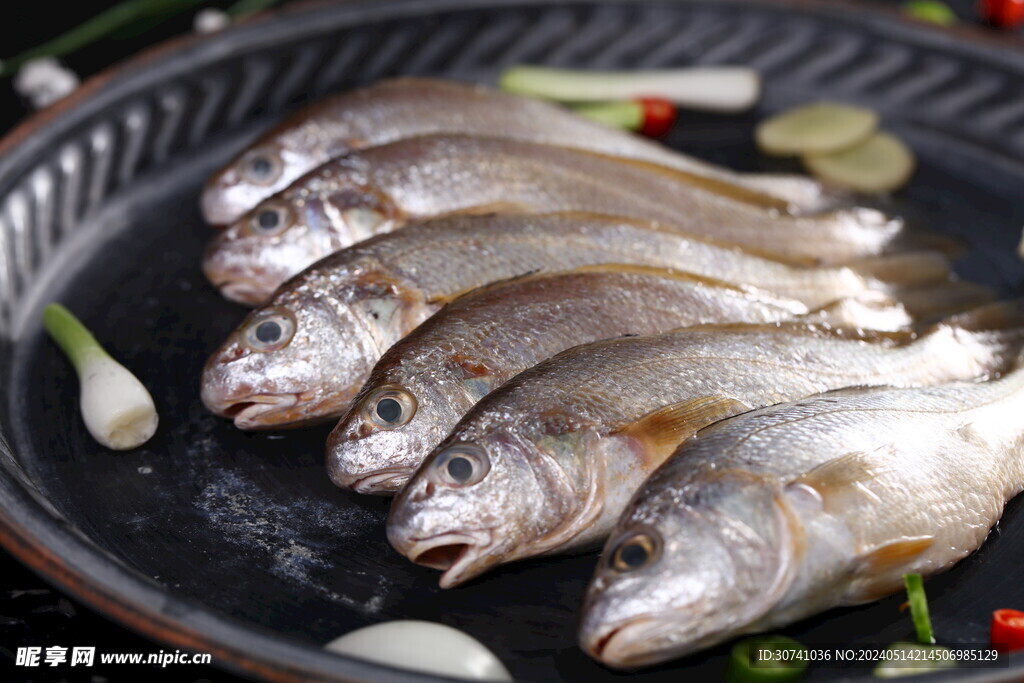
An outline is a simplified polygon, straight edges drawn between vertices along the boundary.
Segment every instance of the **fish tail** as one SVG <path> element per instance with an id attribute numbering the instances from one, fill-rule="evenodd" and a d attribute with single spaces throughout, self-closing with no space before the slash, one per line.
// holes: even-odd
<path id="1" fill-rule="evenodd" d="M 991 289 L 975 283 L 953 280 L 917 287 L 901 288 L 893 294 L 919 323 L 933 323 L 953 314 L 963 312 L 992 302 L 996 297 Z"/>
<path id="2" fill-rule="evenodd" d="M 955 258 L 963 254 L 965 250 L 965 246 L 963 242 L 953 237 L 930 232 L 917 227 L 906 226 L 889 246 L 888 251 L 899 252 L 934 251 L 939 252 L 950 258 Z"/>
<path id="3" fill-rule="evenodd" d="M 963 342 L 976 346 L 978 350 L 977 356 L 991 358 L 997 367 L 991 368 L 1000 371 L 1008 370 L 1010 363 L 1024 351 L 1024 298 L 1015 300 L 995 302 L 966 312 L 954 315 L 934 325 L 932 329 L 937 332 L 943 328 L 951 328 Z M 959 333 L 967 333 L 966 339 Z"/>
<path id="4" fill-rule="evenodd" d="M 900 289 L 948 281 L 952 276 L 950 261 L 944 254 L 937 251 L 917 251 L 880 255 L 845 264 L 867 279 L 877 283 L 877 288 L 897 297 Z"/>
<path id="5" fill-rule="evenodd" d="M 875 291 L 866 291 L 852 297 L 845 297 L 815 309 L 798 318 L 803 322 L 822 323 L 834 327 L 852 327 L 857 329 L 896 332 L 904 331 L 913 325 L 914 321 L 903 305 L 881 292 Z"/>
<path id="6" fill-rule="evenodd" d="M 1019 331 L 1024 330 L 1024 298 L 987 304 L 971 310 L 951 316 L 939 324 L 954 327 L 971 332 L 988 332 Z"/>

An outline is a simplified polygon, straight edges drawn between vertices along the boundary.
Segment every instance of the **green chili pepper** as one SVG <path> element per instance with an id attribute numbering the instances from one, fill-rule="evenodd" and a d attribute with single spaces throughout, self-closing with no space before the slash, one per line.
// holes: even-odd
<path id="1" fill-rule="evenodd" d="M 736 643 L 731 651 L 725 677 L 727 683 L 786 683 L 800 679 L 808 665 L 807 648 L 793 639 L 779 635 L 764 635 L 745 639 Z"/>

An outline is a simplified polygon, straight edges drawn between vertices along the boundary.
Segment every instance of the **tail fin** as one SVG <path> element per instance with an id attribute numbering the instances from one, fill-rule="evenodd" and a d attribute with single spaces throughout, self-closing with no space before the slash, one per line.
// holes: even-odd
<path id="1" fill-rule="evenodd" d="M 976 373 L 981 376 L 1010 371 L 1024 349 L 1024 298 L 989 304 L 945 319 L 931 326 L 919 338 L 924 343 L 929 337 L 939 339 L 946 337 L 955 342 L 962 349 L 966 349 L 971 359 L 977 364 Z M 945 353 L 946 358 L 953 358 L 955 354 Z"/>
<path id="2" fill-rule="evenodd" d="M 899 289 L 948 281 L 952 278 L 951 264 L 945 255 L 936 251 L 919 251 L 883 255 L 850 262 L 846 265 L 874 284 L 876 288 L 886 292 L 898 299 Z"/>
<path id="3" fill-rule="evenodd" d="M 953 315 L 935 325 L 947 326 L 978 333 L 1012 331 L 1017 331 L 1024 336 L 1024 299 L 1015 299 L 1007 301 L 1000 301 L 982 306 L 965 312 Z"/>
<path id="4" fill-rule="evenodd" d="M 880 292 L 868 291 L 854 297 L 843 298 L 814 310 L 799 318 L 800 322 L 823 323 L 831 327 L 852 327 L 857 329 L 874 330 L 894 332 L 904 330 L 913 323 L 913 319 L 903 306 Z"/>
<path id="5" fill-rule="evenodd" d="M 895 252 L 920 251 L 925 250 L 941 252 L 951 259 L 963 254 L 965 247 L 964 243 L 956 238 L 931 232 L 915 227 L 905 227 L 901 233 L 890 246 L 889 250 Z"/>
<path id="6" fill-rule="evenodd" d="M 936 284 L 900 290 L 898 294 L 898 299 L 919 323 L 932 323 L 952 314 L 964 312 L 991 302 L 997 297 L 991 289 L 975 283 L 953 280 Z"/>

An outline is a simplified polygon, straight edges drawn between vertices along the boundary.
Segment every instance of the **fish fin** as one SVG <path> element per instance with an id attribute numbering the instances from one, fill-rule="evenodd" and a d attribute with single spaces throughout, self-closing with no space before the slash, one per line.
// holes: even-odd
<path id="1" fill-rule="evenodd" d="M 948 281 L 951 276 L 951 264 L 946 256 L 936 251 L 923 251 L 880 255 L 844 264 L 849 268 L 864 276 L 878 281 L 892 290 L 893 294 L 897 294 L 900 287 L 929 284 Z"/>
<path id="2" fill-rule="evenodd" d="M 923 331 L 922 339 L 932 335 L 946 335 L 979 362 L 985 373 L 1002 373 L 1010 370 L 1024 347 L 1024 298 L 989 304 L 945 319 Z"/>
<path id="3" fill-rule="evenodd" d="M 659 461 L 668 457 L 678 445 L 700 429 L 715 422 L 751 410 L 751 406 L 730 398 L 709 396 L 684 401 L 662 407 L 646 414 L 636 421 L 617 431 L 616 434 L 633 437 L 644 444 L 646 454 Z"/>
<path id="4" fill-rule="evenodd" d="M 788 483 L 792 485 L 802 485 L 810 488 L 818 493 L 826 510 L 841 508 L 847 495 L 852 494 L 869 498 L 878 498 L 867 485 L 887 469 L 887 463 L 897 455 L 893 445 L 885 445 L 871 452 L 855 451 L 817 466 Z M 841 389 L 822 396 L 857 394 L 867 389 L 857 387 Z"/>
<path id="5" fill-rule="evenodd" d="M 517 281 L 529 279 L 541 272 L 541 269 L 534 269 L 529 271 L 498 280 L 482 285 L 466 288 L 453 293 L 447 294 L 437 295 L 429 299 L 427 303 L 446 305 L 456 300 L 471 294 L 477 294 L 492 289 L 496 289 Z"/>
<path id="6" fill-rule="evenodd" d="M 899 236 L 890 247 L 895 251 L 938 251 L 952 258 L 959 256 L 964 252 L 964 244 L 961 240 L 945 235 L 941 235 L 914 227 L 905 227 Z"/>
<path id="7" fill-rule="evenodd" d="M 751 186 L 710 177 L 672 167 L 667 167 L 647 160 L 614 156 L 600 152 L 586 151 L 590 156 L 599 156 L 623 164 L 641 168 L 674 178 L 682 183 L 706 192 L 766 210 L 773 210 L 783 214 L 791 213 L 790 201 L 767 193 Z"/>
<path id="8" fill-rule="evenodd" d="M 560 273 L 622 273 L 664 278 L 699 283 L 721 288 L 725 288 L 744 292 L 761 291 L 751 287 L 740 286 L 736 284 L 676 269 L 634 264 L 616 263 L 601 264 L 580 266 Z M 769 293 L 762 292 L 766 296 L 775 296 Z"/>
<path id="9" fill-rule="evenodd" d="M 473 206 L 469 206 L 455 211 L 440 215 L 439 217 L 451 215 L 472 215 L 511 214 L 536 213 L 530 206 L 522 203 L 510 202 L 494 202 Z"/>
<path id="10" fill-rule="evenodd" d="M 854 560 L 857 573 L 864 573 L 870 575 L 879 574 L 898 569 L 909 564 L 913 559 L 930 548 L 935 541 L 935 537 L 930 535 L 902 538 L 877 545 L 858 555 Z"/>
<path id="11" fill-rule="evenodd" d="M 898 293 L 899 300 L 913 317 L 922 322 L 933 322 L 943 317 L 975 308 L 991 302 L 996 298 L 994 292 L 987 287 L 974 283 L 962 281 L 949 281 L 931 285 L 902 289 Z"/>
<path id="12" fill-rule="evenodd" d="M 982 306 L 966 312 L 953 315 L 937 324 L 936 327 L 947 326 L 971 332 L 981 332 L 1015 330 L 1019 328 L 1024 328 L 1024 298 L 1007 301 L 1001 301 Z"/>
<path id="13" fill-rule="evenodd" d="M 533 277 L 543 277 L 555 275 L 594 273 L 623 273 L 685 281 L 744 292 L 759 291 L 752 288 L 739 286 L 735 284 L 669 268 L 631 264 L 608 263 L 604 264 L 582 266 L 568 270 L 554 271 L 542 271 L 538 269 L 476 287 L 466 289 L 450 295 L 442 295 L 432 298 L 430 302 L 448 303 L 472 293 L 476 294 L 494 288 L 498 288 L 515 281 L 524 280 Z M 773 296 L 765 292 L 764 296 Z"/>
<path id="14" fill-rule="evenodd" d="M 913 323 L 913 318 L 902 304 L 879 292 L 867 291 L 853 297 L 842 298 L 813 310 L 806 314 L 796 317 L 799 321 L 824 324 L 840 328 L 851 327 L 858 329 L 882 331 L 897 333 L 904 331 Z"/>

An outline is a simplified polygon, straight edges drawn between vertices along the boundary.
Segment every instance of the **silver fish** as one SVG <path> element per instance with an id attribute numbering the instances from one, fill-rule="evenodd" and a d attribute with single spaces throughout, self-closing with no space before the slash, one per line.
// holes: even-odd
<path id="1" fill-rule="evenodd" d="M 653 220 L 687 233 L 789 259 L 844 262 L 914 243 L 915 237 L 906 235 L 901 222 L 869 209 L 856 208 L 806 216 L 789 216 L 778 201 L 662 167 L 576 150 L 524 142 L 449 135 L 407 139 L 355 153 L 327 163 L 262 204 L 232 226 L 217 234 L 208 246 L 203 265 L 207 278 L 230 298 L 249 303 L 261 301 L 286 279 L 324 256 L 373 235 L 394 230 L 415 220 L 454 213 L 585 211 Z"/>
<path id="2" fill-rule="evenodd" d="M 284 427 L 340 416 L 382 352 L 458 294 L 494 281 L 536 271 L 558 271 L 584 265 L 617 262 L 692 269 L 742 282 L 777 287 L 815 303 L 834 294 L 852 295 L 877 289 L 897 297 L 932 302 L 935 285 L 917 286 L 948 276 L 945 261 L 928 253 L 886 256 L 854 266 L 828 269 L 797 268 L 684 237 L 644 223 L 590 215 L 510 215 L 452 216 L 373 238 L 329 257 L 286 284 L 269 302 L 247 318 L 212 356 L 204 372 L 202 395 L 207 406 L 217 414 L 232 417 L 242 429 Z M 898 326 L 908 322 L 902 311 L 883 308 L 878 315 L 895 314 L 894 320 L 871 320 L 875 325 Z M 264 341 L 255 332 L 266 321 Z M 276 328 L 281 338 L 265 341 Z"/>
<path id="3" fill-rule="evenodd" d="M 751 412 L 710 426 L 680 448 L 634 497 L 610 538 L 586 596 L 580 639 L 583 649 L 614 668 L 635 668 L 680 657 L 742 634 L 774 629 L 835 606 L 870 602 L 900 589 L 904 573 L 932 574 L 945 570 L 978 548 L 1008 502 L 1024 484 L 1024 367 L 1001 378 L 985 383 L 957 383 L 928 388 L 875 390 L 851 389 Z"/>
<path id="4" fill-rule="evenodd" d="M 818 183 L 796 175 L 742 174 L 707 163 L 629 133 L 604 126 L 552 104 L 471 85 L 433 79 L 405 77 L 387 80 L 326 99 L 296 112 L 261 137 L 208 181 L 200 201 L 205 220 L 216 225 L 230 223 L 304 174 L 326 162 L 353 151 L 421 135 L 439 133 L 460 133 L 495 136 L 578 148 L 647 161 L 749 188 L 795 204 L 794 208 L 819 209 L 826 199 Z"/>
<path id="5" fill-rule="evenodd" d="M 802 323 L 778 323 L 774 325 L 705 325 L 653 336 L 609 340 L 575 347 L 521 374 L 478 402 L 428 457 L 392 505 L 387 531 L 392 545 L 415 562 L 446 570 L 440 579 L 443 587 L 455 586 L 495 566 L 523 558 L 582 549 L 606 539 L 633 493 L 679 444 L 710 423 L 757 408 L 852 385 L 919 386 L 986 376 L 1005 370 L 1024 342 L 1024 314 L 1016 307 L 987 309 L 936 326 L 919 338 L 910 333 L 841 333 Z M 436 403 L 440 394 L 450 405 L 428 405 L 431 415 L 446 415 L 452 403 L 464 410 L 468 402 L 449 388 L 445 395 L 415 375 L 419 395 Z M 399 460 L 407 473 L 418 463 Z"/>
<path id="6" fill-rule="evenodd" d="M 433 384 L 438 377 L 425 366 L 434 361 L 410 357 L 411 349 L 418 354 L 419 347 L 400 345 L 386 351 L 328 440 L 328 464 L 335 482 L 342 486 L 355 485 L 359 493 L 389 495 L 395 493 L 472 404 L 464 391 L 449 392 Z M 679 243 L 687 253 L 677 264 L 701 274 L 716 274 L 731 283 L 746 282 L 776 292 L 781 292 L 813 307 L 845 297 L 842 302 L 825 307 L 822 316 L 858 322 L 863 327 L 894 330 L 908 322 L 902 310 L 885 305 L 874 311 L 867 310 L 865 301 L 846 298 L 880 291 L 901 302 L 906 300 L 909 312 L 930 314 L 945 310 L 956 310 L 986 301 L 989 294 L 970 284 L 944 282 L 944 259 L 931 253 L 891 255 L 860 263 L 861 270 L 851 267 L 806 269 L 768 261 L 736 251 L 721 252 L 707 243 Z M 593 237 L 605 235 L 619 244 L 648 245 L 657 249 L 650 239 L 659 237 L 643 231 L 630 233 L 627 223 L 614 220 L 603 225 L 614 229 L 613 233 L 603 233 L 591 217 L 583 234 L 574 230 L 564 234 L 567 246 L 570 235 Z M 923 283 L 908 286 L 884 283 L 864 273 L 868 271 L 923 279 Z M 381 410 L 401 413 L 417 403 L 420 407 L 414 417 L 386 419 L 379 414 Z M 671 261 L 676 256 L 672 246 L 659 253 Z M 571 225 L 572 220 L 567 215 L 558 221 L 557 226 Z M 503 239 L 498 236 L 492 245 L 498 250 Z M 940 279 L 932 285 L 924 285 L 935 277 Z M 468 259 L 458 258 L 453 260 L 463 264 Z M 505 240 L 510 239 L 511 231 L 505 231 Z M 837 311 L 850 306 L 844 314 Z M 434 405 L 442 400 L 443 408 Z"/>

